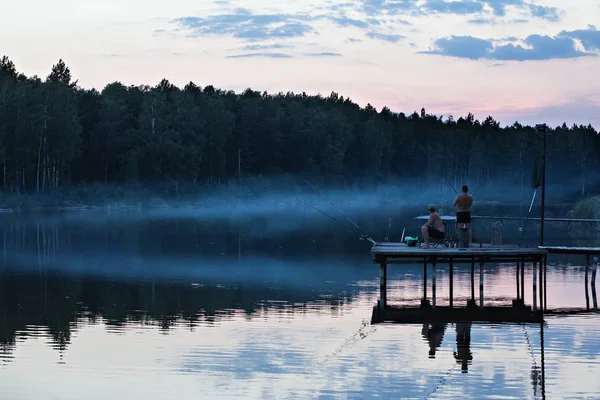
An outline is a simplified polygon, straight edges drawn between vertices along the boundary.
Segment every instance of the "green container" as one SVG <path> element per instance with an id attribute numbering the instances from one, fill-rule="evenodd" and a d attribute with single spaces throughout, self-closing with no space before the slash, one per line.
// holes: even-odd
<path id="1" fill-rule="evenodd" d="M 406 245 L 410 247 L 414 247 L 416 246 L 418 242 L 418 238 L 414 237 L 416 238 L 410 237 L 406 237 L 405 239 Z"/>

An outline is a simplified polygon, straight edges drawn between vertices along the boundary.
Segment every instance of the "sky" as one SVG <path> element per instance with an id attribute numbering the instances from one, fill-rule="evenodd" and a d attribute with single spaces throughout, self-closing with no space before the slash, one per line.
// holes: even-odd
<path id="1" fill-rule="evenodd" d="M 362 0 L 291 0 L 283 2 L 237 0 L 196 1 L 116 0 L 93 1 L 87 0 L 26 0 L 12 3 L 0 16 L 0 55 L 7 55 L 24 74 L 46 77 L 57 60 L 63 58 L 81 87 L 102 89 L 109 82 L 120 81 L 127 85 L 156 85 L 163 77 L 181 87 L 190 82 L 240 92 L 247 88 L 271 93 L 288 92 L 328 95 L 335 92 L 364 106 L 369 103 L 379 110 L 385 105 L 395 112 L 411 113 L 424 107 L 428 113 L 457 118 L 471 112 L 481 121 L 490 114 L 503 125 L 547 123 L 553 126 L 560 124 L 590 124 L 600 129 L 600 82 L 595 71 L 600 71 L 600 3 L 596 0 Z"/>

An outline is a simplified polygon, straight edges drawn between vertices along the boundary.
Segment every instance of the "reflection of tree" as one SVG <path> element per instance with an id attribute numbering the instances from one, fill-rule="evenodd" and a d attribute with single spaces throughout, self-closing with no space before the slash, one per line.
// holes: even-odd
<path id="1" fill-rule="evenodd" d="M 122 329 L 131 324 L 155 325 L 166 332 L 176 324 L 192 327 L 199 323 L 219 323 L 233 318 L 233 314 L 242 311 L 250 318 L 267 311 L 278 313 L 295 309 L 303 309 L 317 302 L 324 305 L 324 310 L 336 309 L 351 301 L 352 293 L 334 293 L 325 301 L 318 291 L 261 286 L 196 286 L 174 282 L 158 282 L 151 280 L 127 282 L 88 278 L 70 278 L 54 274 L 25 274 L 0 274 L 0 355 L 9 354 L 14 350 L 16 333 L 21 332 L 26 337 L 34 334 L 34 330 L 39 331 L 39 327 L 46 327 L 53 348 L 63 351 L 69 346 L 72 331 L 76 329 L 78 323 L 93 324 L 100 318 L 111 328 Z M 271 299 L 273 303 L 265 304 L 263 299 Z"/>

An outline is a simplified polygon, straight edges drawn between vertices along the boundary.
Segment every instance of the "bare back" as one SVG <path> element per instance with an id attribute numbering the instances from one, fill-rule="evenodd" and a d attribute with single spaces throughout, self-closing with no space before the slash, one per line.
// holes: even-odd
<path id="1" fill-rule="evenodd" d="M 457 196 L 454 202 L 453 206 L 458 206 L 457 212 L 465 211 L 469 211 L 473 201 L 472 196 L 467 193 L 463 192 Z"/>
<path id="2" fill-rule="evenodd" d="M 437 212 L 432 212 L 434 213 L 431 213 L 428 221 L 426 225 L 436 229 L 441 232 L 444 232 L 445 230 L 443 222 L 440 216 Z"/>

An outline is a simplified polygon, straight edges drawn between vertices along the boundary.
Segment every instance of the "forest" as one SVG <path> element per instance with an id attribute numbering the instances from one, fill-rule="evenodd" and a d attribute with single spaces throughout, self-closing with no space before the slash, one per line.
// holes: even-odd
<path id="1" fill-rule="evenodd" d="M 127 86 L 120 82 L 110 83 L 101 90 L 80 88 L 64 61 L 59 60 L 44 79 L 19 73 L 14 63 L 5 55 L 0 61 L 0 172 L 2 193 L 33 194 L 54 193 L 63 188 L 90 185 L 120 185 L 135 184 L 157 187 L 166 195 L 208 191 L 221 186 L 243 184 L 259 177 L 303 176 L 328 187 L 353 187 L 364 189 L 387 182 L 411 179 L 422 189 L 440 186 L 440 173 L 458 186 L 464 181 L 474 188 L 496 180 L 522 188 L 529 188 L 532 168 L 542 157 L 542 135 L 533 127 L 514 123 L 503 128 L 491 115 L 480 121 L 471 113 L 458 118 L 428 114 L 424 108 L 407 114 L 384 107 L 379 111 L 369 104 L 363 107 L 333 91 L 329 96 L 288 93 L 271 94 L 247 89 L 241 93 L 188 83 L 182 90 L 164 79 L 155 86 Z M 556 182 L 568 182 L 576 197 L 598 193 L 600 186 L 595 172 L 600 165 L 600 141 L 598 133 L 592 125 L 563 125 L 549 128 L 547 139 L 547 174 Z"/>

